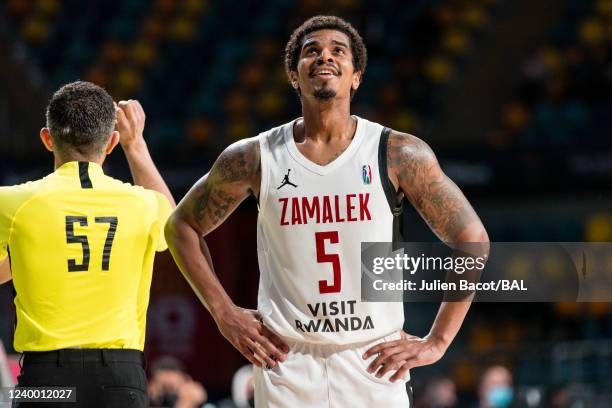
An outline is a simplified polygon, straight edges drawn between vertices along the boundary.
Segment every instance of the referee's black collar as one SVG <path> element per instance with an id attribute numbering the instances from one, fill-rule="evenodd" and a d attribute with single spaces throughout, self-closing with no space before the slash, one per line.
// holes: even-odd
<path id="1" fill-rule="evenodd" d="M 92 162 L 88 162 L 70 161 L 63 164 L 57 168 L 56 167 L 55 173 L 69 175 L 78 175 L 80 170 L 80 166 L 82 167 L 84 166 L 78 163 L 83 163 L 87 164 L 88 172 L 90 176 L 101 175 L 105 174 L 102 168 L 99 164 Z"/>

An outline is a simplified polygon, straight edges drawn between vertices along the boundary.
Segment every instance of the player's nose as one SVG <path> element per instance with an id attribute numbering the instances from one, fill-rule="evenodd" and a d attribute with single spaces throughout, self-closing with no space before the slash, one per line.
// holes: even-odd
<path id="1" fill-rule="evenodd" d="M 333 53 L 326 46 L 325 49 L 324 47 L 319 55 L 319 57 L 318 62 L 321 64 L 326 63 L 333 62 Z"/>

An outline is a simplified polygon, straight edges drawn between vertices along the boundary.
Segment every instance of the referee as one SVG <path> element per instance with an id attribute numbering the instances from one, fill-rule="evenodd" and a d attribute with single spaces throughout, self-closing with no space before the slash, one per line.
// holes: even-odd
<path id="1" fill-rule="evenodd" d="M 42 179 L 0 189 L 0 271 L 8 274 L 7 257 L 16 293 L 15 300 L 17 319 L 14 348 L 23 353 L 23 363 L 18 383 L 19 387 L 75 387 L 76 403 L 22 402 L 13 404 L 20 407 L 143 407 L 148 406 L 146 374 L 143 367 L 146 314 L 149 298 L 154 254 L 167 248 L 163 233 L 164 224 L 175 203 L 152 160 L 143 137 L 145 114 L 138 101 L 120 102 L 117 106 L 105 90 L 89 82 L 74 82 L 61 87 L 52 97 L 46 110 L 46 127 L 41 130 L 40 137 L 45 147 L 54 153 L 55 171 Z M 136 187 L 104 175 L 101 164 L 119 142 L 123 147 Z"/>

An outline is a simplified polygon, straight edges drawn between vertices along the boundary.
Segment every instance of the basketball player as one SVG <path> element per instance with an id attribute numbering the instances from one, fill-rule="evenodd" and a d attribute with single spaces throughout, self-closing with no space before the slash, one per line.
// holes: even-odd
<path id="1" fill-rule="evenodd" d="M 196 183 L 174 212 L 166 227 L 167 242 L 178 265 L 216 321 L 221 333 L 255 366 L 256 407 L 334 406 L 339 407 L 409 407 L 405 384 L 410 368 L 433 363 L 441 357 L 458 331 L 470 305 L 466 302 L 443 303 L 429 334 L 422 339 L 402 332 L 404 320 L 402 303 L 369 303 L 360 301 L 360 244 L 364 241 L 391 242 L 393 219 L 402 197 L 406 196 L 442 241 L 452 243 L 489 241 L 484 227 L 463 194 L 441 170 L 431 149 L 422 141 L 411 135 L 387 129 L 380 125 L 350 114 L 350 100 L 359 87 L 366 64 L 366 49 L 360 36 L 351 25 L 338 17 L 320 16 L 308 20 L 293 33 L 286 47 L 285 65 L 291 84 L 300 96 L 303 117 L 232 145 L 221 154 L 208 174 Z M 199 238 L 218 227 L 249 194 L 255 196 L 259 202 L 258 241 L 260 280 L 257 312 L 236 306 L 221 286 Z"/>

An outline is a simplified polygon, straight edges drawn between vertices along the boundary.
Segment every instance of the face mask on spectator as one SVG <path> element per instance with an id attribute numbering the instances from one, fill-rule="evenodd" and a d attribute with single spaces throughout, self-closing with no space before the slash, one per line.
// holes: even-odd
<path id="1" fill-rule="evenodd" d="M 503 408 L 507 407 L 511 404 L 513 397 L 513 391 L 511 387 L 506 385 L 497 386 L 490 389 L 487 394 L 487 402 L 491 407 L 498 408 Z"/>

